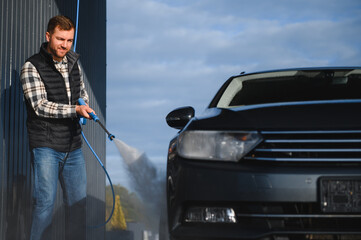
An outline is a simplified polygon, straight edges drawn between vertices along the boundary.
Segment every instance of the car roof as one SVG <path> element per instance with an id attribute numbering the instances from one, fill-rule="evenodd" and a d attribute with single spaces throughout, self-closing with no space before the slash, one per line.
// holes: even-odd
<path id="1" fill-rule="evenodd" d="M 328 66 L 330 67 L 311 67 L 293 68 L 277 69 L 261 71 L 249 72 L 251 73 L 242 72 L 241 74 L 230 77 L 232 78 L 249 75 L 259 74 L 270 73 L 282 72 L 289 71 L 314 71 L 321 70 L 319 71 L 328 70 L 350 70 L 361 69 L 361 66 L 338 66 L 334 67 Z"/>

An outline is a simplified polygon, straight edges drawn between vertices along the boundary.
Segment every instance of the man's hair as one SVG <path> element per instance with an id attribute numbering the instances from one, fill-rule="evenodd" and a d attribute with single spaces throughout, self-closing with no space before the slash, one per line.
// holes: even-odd
<path id="1" fill-rule="evenodd" d="M 56 15 L 58 16 L 55 16 L 49 20 L 47 28 L 47 32 L 52 33 L 53 33 L 56 27 L 59 27 L 60 30 L 64 30 L 68 31 L 75 28 L 73 21 L 69 18 L 65 16 L 60 15 Z"/>

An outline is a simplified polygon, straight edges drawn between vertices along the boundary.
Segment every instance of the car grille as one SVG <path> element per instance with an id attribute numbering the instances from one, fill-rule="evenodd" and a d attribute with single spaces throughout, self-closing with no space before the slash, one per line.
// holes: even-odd
<path id="1" fill-rule="evenodd" d="M 315 162 L 361 162 L 361 130 L 346 130 L 341 131 L 262 131 L 260 132 L 264 140 L 251 152 L 244 159 L 251 160 L 276 161 Z"/>

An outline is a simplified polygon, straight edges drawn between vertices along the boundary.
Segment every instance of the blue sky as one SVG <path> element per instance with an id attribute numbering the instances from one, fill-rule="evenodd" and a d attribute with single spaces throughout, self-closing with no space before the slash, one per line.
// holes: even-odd
<path id="1" fill-rule="evenodd" d="M 178 132 L 166 125 L 165 116 L 172 110 L 181 106 L 193 106 L 198 114 L 202 113 L 218 89 L 230 76 L 238 74 L 243 71 L 248 72 L 283 68 L 325 66 L 361 66 L 361 0 L 280 0 L 276 1 L 258 0 L 247 1 L 239 0 L 107 0 L 107 128 L 119 139 L 147 154 L 150 159 L 158 166 L 165 167 L 169 140 Z M 123 170 L 123 163 L 114 145 L 107 141 L 107 167 L 113 182 L 127 186 L 127 176 Z"/>

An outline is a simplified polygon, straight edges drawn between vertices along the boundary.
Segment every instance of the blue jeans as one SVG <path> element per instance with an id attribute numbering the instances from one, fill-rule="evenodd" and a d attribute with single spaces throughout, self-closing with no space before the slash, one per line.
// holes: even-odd
<path id="1" fill-rule="evenodd" d="M 51 226 L 53 210 L 56 197 L 58 178 L 63 191 L 63 200 L 65 204 L 65 239 L 85 239 L 86 231 L 86 218 L 85 214 L 86 200 L 86 170 L 84 157 L 81 148 L 68 153 L 60 152 L 45 147 L 43 148 L 36 148 L 32 149 L 32 160 L 34 175 L 33 196 L 34 204 L 30 240 L 51 239 Z"/>

